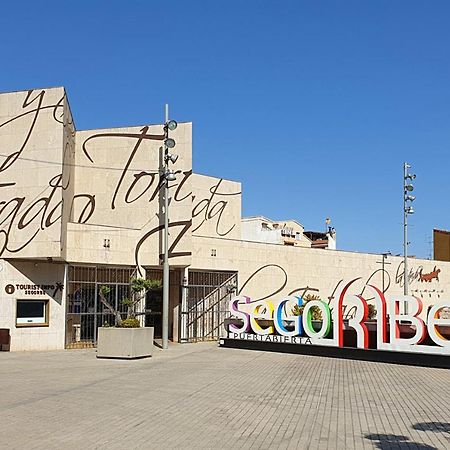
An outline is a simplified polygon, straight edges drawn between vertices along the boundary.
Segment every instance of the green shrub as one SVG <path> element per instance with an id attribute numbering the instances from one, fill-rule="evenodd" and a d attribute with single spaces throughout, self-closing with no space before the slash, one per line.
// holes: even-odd
<path id="1" fill-rule="evenodd" d="M 126 298 L 124 298 L 121 302 L 122 305 L 128 307 L 132 307 L 134 303 L 132 299 Z"/>
<path id="2" fill-rule="evenodd" d="M 157 279 L 148 279 L 150 280 L 146 280 L 146 285 L 144 286 L 148 289 L 158 289 L 162 287 L 162 281 Z"/>
<path id="3" fill-rule="evenodd" d="M 122 320 L 119 326 L 119 327 L 124 328 L 138 328 L 140 327 L 140 323 L 138 319 L 134 318 L 129 318 Z"/>
<path id="4" fill-rule="evenodd" d="M 151 279 L 135 278 L 131 280 L 131 288 L 133 292 L 137 293 L 149 290 L 150 289 L 154 289 L 161 288 L 162 286 L 162 281 L 157 279 Z"/>

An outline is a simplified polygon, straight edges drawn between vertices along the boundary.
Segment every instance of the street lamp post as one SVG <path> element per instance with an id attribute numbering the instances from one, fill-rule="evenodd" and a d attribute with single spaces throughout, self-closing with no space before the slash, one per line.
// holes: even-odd
<path id="1" fill-rule="evenodd" d="M 415 197 L 409 194 L 415 189 L 411 182 L 412 180 L 416 178 L 416 174 L 409 174 L 408 169 L 412 168 L 406 161 L 403 168 L 404 169 L 403 174 L 403 201 L 404 223 L 404 244 L 403 242 L 404 250 L 404 295 L 408 295 L 409 291 L 408 263 L 407 256 L 408 258 L 408 215 L 413 214 L 414 210 L 409 202 L 413 202 L 415 199 Z"/>
<path id="2" fill-rule="evenodd" d="M 176 181 L 175 173 L 169 167 L 169 163 L 175 163 L 179 156 L 169 153 L 169 149 L 173 148 L 176 144 L 174 140 L 169 137 L 169 131 L 174 131 L 177 127 L 177 122 L 173 120 L 169 120 L 169 109 L 167 103 L 165 107 L 164 142 L 164 160 L 163 171 L 161 175 L 164 181 L 164 218 L 163 241 L 164 254 L 163 265 L 163 287 L 162 318 L 162 345 L 163 349 L 168 349 L 169 325 L 169 276 L 170 272 L 169 259 L 169 217 L 168 213 L 169 201 L 169 181 Z"/>

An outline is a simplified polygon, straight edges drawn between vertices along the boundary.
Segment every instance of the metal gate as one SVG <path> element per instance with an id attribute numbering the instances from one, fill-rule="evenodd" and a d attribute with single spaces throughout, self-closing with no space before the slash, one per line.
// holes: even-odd
<path id="1" fill-rule="evenodd" d="M 69 280 L 67 300 L 66 327 L 66 348 L 78 348 L 95 347 L 97 340 L 98 328 L 107 323 L 114 326 L 115 318 L 99 299 L 99 291 L 101 286 L 107 286 L 111 289 L 107 297 L 108 301 L 126 317 L 126 307 L 121 304 L 122 299 L 130 297 L 130 279 L 136 275 L 135 268 L 82 266 L 70 266 L 69 271 Z"/>
<path id="2" fill-rule="evenodd" d="M 238 278 L 237 272 L 194 272 L 189 272 L 189 284 L 183 287 L 186 289 L 186 305 L 185 309 L 181 314 L 181 342 L 194 342 L 212 340 L 217 340 L 224 332 L 224 325 L 225 319 L 229 317 L 228 306 L 229 300 L 236 294 Z"/>

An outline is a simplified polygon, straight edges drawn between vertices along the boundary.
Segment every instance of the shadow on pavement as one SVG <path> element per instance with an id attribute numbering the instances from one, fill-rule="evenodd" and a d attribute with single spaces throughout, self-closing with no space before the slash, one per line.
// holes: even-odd
<path id="1" fill-rule="evenodd" d="M 383 450 L 394 449 L 406 449 L 429 450 L 437 450 L 437 448 L 429 445 L 411 441 L 407 436 L 391 434 L 366 434 L 365 438 L 373 441 L 376 447 Z"/>
<path id="2" fill-rule="evenodd" d="M 418 423 L 414 424 L 412 428 L 416 430 L 423 431 L 429 431 L 441 433 L 448 433 L 450 436 L 450 423 L 442 422 L 425 422 L 421 423 Z"/>

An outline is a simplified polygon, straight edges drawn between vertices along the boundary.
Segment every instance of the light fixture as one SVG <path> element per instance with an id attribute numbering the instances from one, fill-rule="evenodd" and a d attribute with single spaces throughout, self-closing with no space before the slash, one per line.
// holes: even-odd
<path id="1" fill-rule="evenodd" d="M 416 174 L 407 174 L 405 178 L 406 179 L 412 179 L 410 180 L 416 179 Z"/>
<path id="2" fill-rule="evenodd" d="M 410 192 L 414 190 L 414 186 L 410 184 L 406 185 L 405 184 L 405 189 Z"/>
<path id="3" fill-rule="evenodd" d="M 411 195 L 406 195 L 405 198 L 406 201 L 411 201 L 411 202 L 415 200 L 416 197 Z"/>
<path id="4" fill-rule="evenodd" d="M 175 173 L 171 170 L 170 169 L 165 172 L 165 177 L 167 181 L 176 181 L 176 177 Z"/>
<path id="5" fill-rule="evenodd" d="M 174 131 L 177 127 L 177 122 L 175 120 L 171 120 L 166 123 L 167 128 L 171 131 Z"/>
<path id="6" fill-rule="evenodd" d="M 167 138 L 164 143 L 167 148 L 174 148 L 176 144 L 175 140 L 171 138 Z"/>
<path id="7" fill-rule="evenodd" d="M 178 159 L 179 156 L 175 154 L 172 154 L 168 153 L 165 157 L 167 162 L 170 161 L 173 163 L 175 163 Z"/>
<path id="8" fill-rule="evenodd" d="M 409 214 L 414 214 L 414 210 L 412 206 L 408 206 L 405 210 L 406 213 Z"/>

